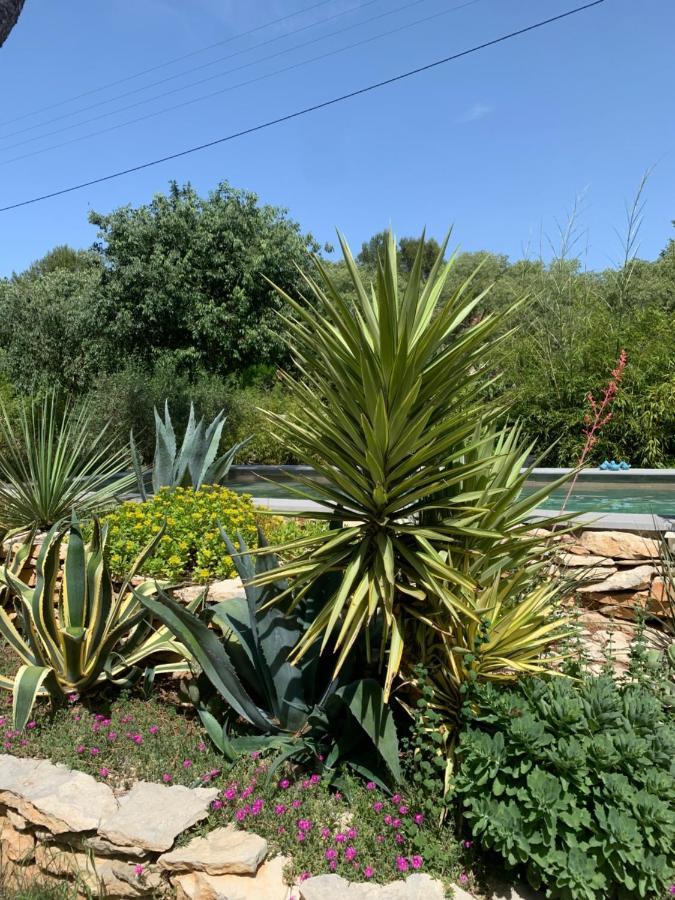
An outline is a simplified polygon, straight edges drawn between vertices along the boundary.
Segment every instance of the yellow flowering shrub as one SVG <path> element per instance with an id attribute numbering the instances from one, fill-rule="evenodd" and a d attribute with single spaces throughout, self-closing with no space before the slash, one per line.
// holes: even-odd
<path id="1" fill-rule="evenodd" d="M 140 574 L 174 582 L 186 580 L 203 583 L 216 578 L 232 578 L 237 573 L 220 534 L 219 525 L 234 539 L 239 532 L 250 547 L 256 545 L 258 518 L 250 495 L 236 493 L 224 487 L 214 485 L 202 487 L 199 491 L 189 488 L 162 488 L 146 502 L 126 502 L 105 518 L 109 528 L 108 546 L 110 567 L 113 573 L 121 575 L 129 568 L 140 551 L 160 529 L 166 519 L 166 530 L 153 556 L 145 562 Z"/>

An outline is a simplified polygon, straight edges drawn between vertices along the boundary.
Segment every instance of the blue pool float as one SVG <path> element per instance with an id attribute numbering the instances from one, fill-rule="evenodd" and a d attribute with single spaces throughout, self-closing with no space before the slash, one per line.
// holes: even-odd
<path id="1" fill-rule="evenodd" d="M 628 471 L 632 466 L 627 462 L 623 460 L 617 463 L 613 458 L 611 461 L 605 460 L 598 468 L 604 471 Z"/>

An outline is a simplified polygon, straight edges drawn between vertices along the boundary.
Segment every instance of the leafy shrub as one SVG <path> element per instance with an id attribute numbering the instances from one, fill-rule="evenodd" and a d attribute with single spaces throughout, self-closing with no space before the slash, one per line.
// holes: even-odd
<path id="1" fill-rule="evenodd" d="M 166 520 L 166 530 L 160 541 L 154 554 L 144 562 L 141 573 L 145 575 L 177 582 L 189 577 L 196 582 L 202 583 L 214 578 L 231 578 L 237 573 L 219 533 L 219 524 L 233 534 L 240 533 L 248 543 L 256 540 L 256 513 L 250 496 L 238 494 L 221 486 L 206 486 L 198 491 L 189 488 L 161 489 L 150 499 L 141 503 L 125 502 L 105 519 L 109 527 L 108 556 L 112 572 L 122 573 L 142 547 L 158 533 Z"/>
<path id="2" fill-rule="evenodd" d="M 313 538 L 324 534 L 329 527 L 327 522 L 314 519 L 296 518 L 266 517 L 263 523 L 268 543 L 272 546 L 290 544 L 300 540 Z M 300 549 L 287 550 L 284 558 L 292 558 L 300 553 Z"/>
<path id="3" fill-rule="evenodd" d="M 509 867 L 523 867 L 534 888 L 545 887 L 547 897 L 592 900 L 599 898 L 654 898 L 663 896 L 675 873 L 675 817 L 672 804 L 675 799 L 675 727 L 649 689 L 635 683 L 619 686 L 609 677 L 585 677 L 580 681 L 531 679 L 518 689 L 505 692 L 486 685 L 477 690 L 471 724 L 462 735 L 458 753 L 462 764 L 454 787 L 475 838 L 500 854 Z"/>
<path id="4" fill-rule="evenodd" d="M 230 445 L 251 437 L 238 455 L 237 462 L 241 464 L 274 464 L 279 465 L 294 464 L 300 461 L 294 449 L 284 445 L 276 438 L 276 430 L 261 409 L 268 410 L 278 415 L 284 416 L 296 414 L 300 405 L 297 399 L 293 397 L 278 384 L 268 391 L 257 387 L 248 387 L 233 391 L 226 405 L 228 419 L 224 431 L 224 439 Z"/>

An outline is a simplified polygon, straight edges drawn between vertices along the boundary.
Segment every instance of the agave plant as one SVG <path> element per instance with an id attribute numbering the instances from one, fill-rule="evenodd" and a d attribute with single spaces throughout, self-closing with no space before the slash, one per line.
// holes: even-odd
<path id="1" fill-rule="evenodd" d="M 300 302 L 283 294 L 293 314 L 285 320 L 288 345 L 299 375 L 284 376 L 301 414 L 284 416 L 267 413 L 281 442 L 324 478 L 305 483 L 328 510 L 320 515 L 338 520 L 342 527 L 283 549 L 300 552 L 277 572 L 256 575 L 257 585 L 286 577 L 298 598 L 328 571 L 341 573 L 339 585 L 299 641 L 292 659 L 299 660 L 317 641 L 338 648 L 337 669 L 344 665 L 355 642 L 381 622 L 386 697 L 404 661 L 415 663 L 423 647 L 439 645 L 438 655 L 450 678 L 459 654 L 475 654 L 478 636 L 499 623 L 500 637 L 493 645 L 496 669 L 525 669 L 525 644 L 530 641 L 530 662 L 562 633 L 558 626 L 542 631 L 542 620 L 550 612 L 548 601 L 525 603 L 512 615 L 522 596 L 524 572 L 501 585 L 501 576 L 518 568 L 533 577 L 539 570 L 534 560 L 541 548 L 526 533 L 525 515 L 556 483 L 529 500 L 519 499 L 523 481 L 520 470 L 526 454 L 518 429 L 503 423 L 504 409 L 488 401 L 486 367 L 512 310 L 472 320 L 471 313 L 484 299 L 486 291 L 474 296 L 471 276 L 449 294 L 444 287 L 454 259 L 444 263 L 447 238 L 426 281 L 422 277 L 422 240 L 404 291 L 399 291 L 395 240 L 389 234 L 373 287 L 367 290 L 344 240 L 341 244 L 351 282 L 351 296 L 343 296 L 322 261 L 316 260 L 319 280 L 304 276 L 312 302 Z M 454 637 L 464 636 L 455 650 Z"/>
<path id="2" fill-rule="evenodd" d="M 169 656 L 169 660 L 154 665 L 153 672 L 188 671 L 183 649 L 165 627 L 154 628 L 141 601 L 157 591 L 156 583 L 148 580 L 132 587 L 137 572 L 162 536 L 161 530 L 140 554 L 119 588 L 115 590 L 105 559 L 107 530 L 94 518 L 90 542 L 85 542 L 80 525 L 75 522 L 68 527 L 56 524 L 46 536 L 37 561 L 35 587 L 28 587 L 7 565 L 0 572 L 0 581 L 16 601 L 18 615 L 14 621 L 0 606 L 0 633 L 22 662 L 14 677 L 0 676 L 0 687 L 13 691 L 14 727 L 20 729 L 27 723 L 38 694 L 48 694 L 58 700 L 71 693 L 86 693 L 107 680 L 119 685 L 129 684 L 142 674 L 148 660 L 155 655 Z M 62 545 L 67 536 L 67 547 L 62 572 L 59 564 Z M 191 606 L 195 609 L 201 598 L 197 598 Z"/>
<path id="3" fill-rule="evenodd" d="M 199 617 L 166 595 L 143 598 L 142 603 L 171 630 L 200 668 L 202 687 L 192 692 L 200 716 L 216 747 L 232 760 L 240 752 L 269 747 L 283 749 L 282 759 L 316 751 L 317 744 L 332 744 L 324 765 L 331 770 L 339 763 L 351 765 L 380 783 L 400 779 L 397 736 L 391 712 L 384 703 L 381 686 L 372 678 L 351 678 L 345 668 L 339 680 L 332 679 L 332 665 L 323 663 L 315 646 L 296 667 L 288 658 L 306 626 L 306 618 L 329 597 L 333 579 L 330 575 L 315 583 L 312 594 L 296 606 L 296 614 L 289 614 L 268 602 L 288 588 L 285 582 L 271 581 L 263 588 L 250 583 L 255 573 L 278 571 L 278 560 L 267 548 L 253 556 L 241 538 L 237 549 L 223 533 L 228 552 L 234 560 L 245 587 L 246 599 L 221 602 Z M 224 723 L 215 715 L 205 680 L 231 711 L 245 720 L 258 736 L 228 736 L 228 716 Z M 209 623 L 221 629 L 221 637 Z M 262 531 L 258 540 L 265 547 Z"/>
<path id="4" fill-rule="evenodd" d="M 162 487 L 192 487 L 197 491 L 203 484 L 218 484 L 225 480 L 236 454 L 250 439 L 244 440 L 234 445 L 222 455 L 217 456 L 225 420 L 222 410 L 207 428 L 202 418 L 196 423 L 193 404 L 191 404 L 189 418 L 181 446 L 177 453 L 176 438 L 169 411 L 168 402 L 165 400 L 164 421 L 154 408 L 156 439 L 152 475 L 152 488 L 155 493 Z M 147 495 L 141 457 L 135 442 L 132 429 L 130 436 L 130 448 L 137 486 L 143 500 L 147 499 Z"/>
<path id="5" fill-rule="evenodd" d="M 60 413 L 57 396 L 53 393 L 41 401 L 34 400 L 18 407 L 16 423 L 0 398 L 0 528 L 7 530 L 31 528 L 46 529 L 75 512 L 82 517 L 95 513 L 112 504 L 118 496 L 133 485 L 133 477 L 118 474 L 128 466 L 129 458 L 126 449 L 110 450 L 106 427 L 92 435 L 90 413 L 86 404 L 76 409 L 67 403 Z"/>

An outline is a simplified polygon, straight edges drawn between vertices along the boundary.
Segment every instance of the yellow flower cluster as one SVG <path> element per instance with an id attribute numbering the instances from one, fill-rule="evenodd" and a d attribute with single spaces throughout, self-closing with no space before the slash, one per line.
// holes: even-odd
<path id="1" fill-rule="evenodd" d="M 229 489 L 214 485 L 196 491 L 190 488 L 162 488 L 150 499 L 142 503 L 126 502 L 105 518 L 109 528 L 108 537 L 109 564 L 114 574 L 122 574 L 128 569 L 145 545 L 150 542 L 166 521 L 166 530 L 153 555 L 145 562 L 141 574 L 173 581 L 189 580 L 202 583 L 215 578 L 231 578 L 237 573 L 222 539 L 219 526 L 234 540 L 239 532 L 250 547 L 256 544 L 257 515 L 250 496 L 237 494 Z"/>

